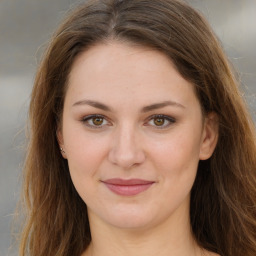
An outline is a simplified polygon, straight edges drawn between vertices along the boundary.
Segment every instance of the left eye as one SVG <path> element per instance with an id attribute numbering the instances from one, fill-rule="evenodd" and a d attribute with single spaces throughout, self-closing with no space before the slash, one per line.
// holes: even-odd
<path id="1" fill-rule="evenodd" d="M 88 116 L 84 118 L 83 118 L 82 122 L 86 124 L 87 126 L 95 128 L 100 128 L 104 126 L 109 124 L 109 122 L 103 117 L 105 116 L 97 115 L 91 115 L 89 116 Z"/>
<path id="2" fill-rule="evenodd" d="M 151 117 L 147 124 L 151 125 L 149 126 L 154 126 L 158 128 L 165 128 L 169 126 L 173 123 L 175 123 L 175 119 L 171 117 L 163 115 L 158 115 Z"/>

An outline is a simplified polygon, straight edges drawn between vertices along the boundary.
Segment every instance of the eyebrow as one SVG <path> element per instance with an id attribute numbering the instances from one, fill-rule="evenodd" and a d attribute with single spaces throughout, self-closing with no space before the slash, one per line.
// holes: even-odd
<path id="1" fill-rule="evenodd" d="M 174 101 L 164 101 L 164 102 L 152 104 L 144 107 L 140 111 L 144 113 L 149 112 L 158 109 L 163 108 L 167 106 L 172 106 L 182 108 L 186 108 L 183 105 Z M 112 109 L 108 106 L 104 104 L 97 101 L 89 100 L 85 100 L 87 99 L 76 102 L 72 106 L 88 105 L 105 111 L 112 111 Z"/>
<path id="2" fill-rule="evenodd" d="M 186 107 L 181 104 L 173 101 L 163 101 L 165 102 L 158 103 L 143 107 L 141 112 L 143 112 L 143 113 L 158 109 L 168 106 L 172 106 L 181 108 L 185 108 Z"/>
<path id="3" fill-rule="evenodd" d="M 107 111 L 111 111 L 111 108 L 106 105 L 96 101 L 88 100 L 83 100 L 79 101 L 73 104 L 72 106 L 88 105 L 102 110 Z"/>

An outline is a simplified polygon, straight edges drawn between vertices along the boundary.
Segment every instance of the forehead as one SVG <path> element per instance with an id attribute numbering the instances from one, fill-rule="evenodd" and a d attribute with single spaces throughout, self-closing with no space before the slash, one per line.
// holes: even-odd
<path id="1" fill-rule="evenodd" d="M 109 96 L 112 100 L 117 99 L 127 100 L 128 98 L 137 100 L 137 102 L 150 101 L 167 100 L 174 97 L 178 100 L 185 101 L 191 97 L 195 99 L 194 86 L 182 77 L 177 71 L 174 65 L 168 57 L 161 52 L 144 47 L 134 46 L 122 43 L 112 42 L 105 44 L 100 44 L 92 47 L 79 55 L 73 64 L 69 78 L 67 96 L 78 97 L 97 97 L 97 99 L 107 99 Z"/>

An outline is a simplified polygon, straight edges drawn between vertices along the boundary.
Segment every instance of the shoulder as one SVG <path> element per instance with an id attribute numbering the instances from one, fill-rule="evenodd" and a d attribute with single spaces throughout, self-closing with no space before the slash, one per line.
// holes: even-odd
<path id="1" fill-rule="evenodd" d="M 221 256 L 221 255 L 211 252 L 207 252 L 209 253 L 204 256 Z"/>
<path id="2" fill-rule="evenodd" d="M 202 255 L 205 256 L 222 256 L 218 254 L 216 254 L 216 253 L 205 250 L 204 250 Z"/>

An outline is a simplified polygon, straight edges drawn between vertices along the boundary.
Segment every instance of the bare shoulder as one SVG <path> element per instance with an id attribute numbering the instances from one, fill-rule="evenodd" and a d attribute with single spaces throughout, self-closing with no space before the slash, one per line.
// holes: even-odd
<path id="1" fill-rule="evenodd" d="M 221 256 L 221 255 L 211 252 L 207 252 L 206 251 L 205 256 Z"/>
<path id="2" fill-rule="evenodd" d="M 202 255 L 205 256 L 222 256 L 218 254 L 216 254 L 216 253 L 205 250 L 204 250 Z"/>

